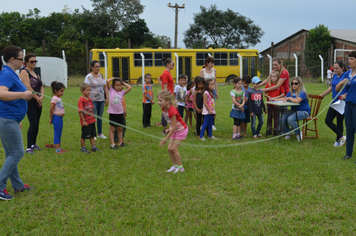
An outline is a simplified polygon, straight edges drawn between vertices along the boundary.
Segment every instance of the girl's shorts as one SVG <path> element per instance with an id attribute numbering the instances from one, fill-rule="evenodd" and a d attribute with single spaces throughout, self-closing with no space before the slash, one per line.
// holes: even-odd
<path id="1" fill-rule="evenodd" d="M 171 135 L 170 139 L 177 139 L 184 140 L 186 137 L 188 133 L 188 126 L 185 130 L 179 131 L 174 132 L 172 136 Z"/>
<path id="2" fill-rule="evenodd" d="M 192 112 L 193 110 L 193 108 L 188 108 L 188 111 Z"/>
<path id="3" fill-rule="evenodd" d="M 117 124 L 122 124 L 123 126 L 124 120 L 124 114 L 110 114 L 112 113 L 109 114 L 110 126 L 118 127 L 119 125 Z"/>

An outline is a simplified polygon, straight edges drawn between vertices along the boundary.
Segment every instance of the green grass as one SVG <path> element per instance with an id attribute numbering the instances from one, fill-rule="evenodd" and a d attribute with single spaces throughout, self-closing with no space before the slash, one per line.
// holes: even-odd
<path id="1" fill-rule="evenodd" d="M 318 120 L 320 139 L 304 140 L 298 144 L 293 136 L 290 140 L 276 139 L 263 142 L 254 142 L 248 126 L 249 138 L 236 142 L 231 141 L 233 120 L 229 117 L 231 102 L 229 95 L 233 85 L 219 86 L 220 98 L 217 102 L 216 130 L 214 134 L 219 140 L 198 141 L 191 130 L 179 150 L 186 172 L 177 174 L 165 173 L 167 169 L 172 165 L 166 148 L 159 148 L 158 144 L 161 137 L 161 127 L 142 128 L 142 102 L 141 87 L 135 87 L 127 96 L 128 117 L 127 124 L 131 129 L 127 131 L 125 140 L 131 144 L 116 151 L 109 148 L 109 140 L 98 140 L 97 145 L 103 152 L 86 154 L 80 153 L 80 123 L 78 113 L 69 104 L 76 106 L 81 90 L 75 86 L 66 89 L 63 98 L 66 110 L 62 140 L 62 147 L 71 151 L 62 155 L 55 154 L 53 149 L 44 148 L 44 144 L 53 142 L 53 128 L 48 123 L 50 99 L 45 99 L 38 140 L 38 145 L 43 149 L 32 155 L 25 155 L 19 165 L 19 172 L 24 182 L 35 187 L 34 191 L 17 195 L 14 200 L 0 203 L 0 230 L 2 235 L 355 235 L 355 165 L 350 161 L 340 161 L 345 154 L 345 147 L 335 149 L 332 145 L 336 136 L 324 124 L 325 111 Z M 324 84 L 306 84 L 309 94 L 320 94 L 326 89 Z M 154 104 L 152 123 L 160 122 L 161 113 L 158 106 Z M 23 122 L 23 135 L 25 142 L 28 122 L 26 117 Z M 109 124 L 104 121 L 104 134 L 108 136 Z M 321 111 L 331 99 L 330 95 L 323 101 Z M 154 86 L 155 95 L 160 90 L 160 86 Z M 46 95 L 51 95 L 50 88 L 45 88 Z M 13 191 L 9 180 L 8 190 Z M 2 160 L 5 153 L 0 149 Z M 262 129 L 265 135 L 266 122 Z M 109 118 L 105 110 L 104 119 Z"/>

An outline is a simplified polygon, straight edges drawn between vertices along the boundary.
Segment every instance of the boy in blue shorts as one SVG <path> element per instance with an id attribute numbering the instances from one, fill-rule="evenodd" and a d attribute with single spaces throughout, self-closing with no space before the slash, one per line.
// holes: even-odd
<path id="1" fill-rule="evenodd" d="M 243 84 L 242 88 L 245 92 L 245 104 L 243 108 L 244 108 L 245 115 L 245 119 L 242 119 L 241 122 L 241 132 L 244 137 L 248 136 L 247 135 L 247 123 L 250 123 L 250 116 L 248 108 L 248 95 L 251 89 L 249 86 L 249 85 L 251 82 L 251 76 L 247 75 L 244 75 L 242 79 L 242 84 Z"/>

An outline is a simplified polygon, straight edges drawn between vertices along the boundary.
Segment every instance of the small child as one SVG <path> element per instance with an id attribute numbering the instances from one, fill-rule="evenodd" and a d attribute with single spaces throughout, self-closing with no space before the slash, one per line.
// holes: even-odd
<path id="1" fill-rule="evenodd" d="M 93 113 L 94 107 L 93 103 L 90 97 L 91 90 L 91 86 L 87 83 L 83 83 L 81 86 L 81 91 L 82 95 L 79 99 L 78 104 L 78 111 L 82 128 L 81 143 L 81 152 L 88 153 L 90 153 L 85 146 L 85 139 L 90 139 L 90 142 L 92 146 L 92 152 L 101 151 L 95 146 L 95 142 L 94 137 L 96 137 L 96 131 L 95 124 L 96 120 Z"/>
<path id="2" fill-rule="evenodd" d="M 67 150 L 62 149 L 61 146 L 61 138 L 63 127 L 63 116 L 65 115 L 65 111 L 61 97 L 64 93 L 65 87 L 63 83 L 54 81 L 51 84 L 52 90 L 54 94 L 54 95 L 51 100 L 50 115 L 49 125 L 53 124 L 54 132 L 54 143 L 55 149 L 57 154 L 62 154 L 63 152 L 67 152 Z"/>
<path id="3" fill-rule="evenodd" d="M 203 117 L 202 113 L 203 109 L 204 91 L 205 83 L 205 79 L 202 77 L 198 76 L 195 78 L 195 82 L 196 86 L 195 86 L 193 102 L 194 106 L 196 109 L 196 133 L 194 133 L 198 136 L 200 136 L 201 129 Z"/>
<path id="4" fill-rule="evenodd" d="M 200 140 L 205 141 L 204 135 L 205 129 L 207 129 L 209 138 L 214 140 L 218 139 L 213 136 L 212 137 L 212 132 L 213 120 L 215 116 L 215 102 L 213 92 L 215 85 L 214 80 L 212 79 L 207 79 L 205 83 L 205 89 L 203 103 L 203 109 L 202 113 L 204 117 L 204 120 L 200 134 Z"/>
<path id="5" fill-rule="evenodd" d="M 186 96 L 186 100 L 185 102 L 187 105 L 186 115 L 184 121 L 187 125 L 189 119 L 190 126 L 189 126 L 191 130 L 193 128 L 192 119 L 193 108 L 194 108 L 193 102 L 194 96 L 193 91 L 194 83 L 193 81 L 189 81 L 187 85 L 187 91 L 189 91 Z M 194 116 L 195 118 L 195 113 Z"/>
<path id="6" fill-rule="evenodd" d="M 177 100 L 178 105 L 178 109 L 179 113 L 182 118 L 184 117 L 184 111 L 186 106 L 185 101 L 185 97 L 187 93 L 186 82 L 186 76 L 184 75 L 179 75 L 178 83 L 179 84 L 175 86 L 174 91 L 174 99 Z"/>
<path id="7" fill-rule="evenodd" d="M 248 75 L 244 75 L 242 79 L 242 89 L 244 90 L 245 94 L 245 104 L 243 108 L 244 108 L 245 117 L 246 118 L 241 120 L 241 132 L 244 137 L 248 136 L 247 135 L 247 123 L 250 123 L 250 116 L 248 108 L 248 95 L 251 89 L 249 86 L 249 85 L 251 82 L 252 77 Z"/>
<path id="8" fill-rule="evenodd" d="M 233 118 L 234 122 L 233 129 L 233 135 L 232 140 L 235 140 L 243 138 L 241 134 L 241 129 L 240 124 L 241 126 L 241 120 L 245 118 L 245 114 L 243 108 L 245 104 L 245 94 L 243 89 L 242 91 L 242 79 L 239 77 L 235 77 L 234 80 L 234 88 L 230 93 L 230 95 L 232 99 L 233 104 L 232 105 L 232 109 L 230 113 L 230 117 Z"/>
<path id="9" fill-rule="evenodd" d="M 184 169 L 181 161 L 181 157 L 178 151 L 178 148 L 181 142 L 184 140 L 188 133 L 188 128 L 182 119 L 178 111 L 172 104 L 172 95 L 167 91 L 162 91 L 157 95 L 159 105 L 162 109 L 162 113 L 164 117 L 168 123 L 170 128 L 166 130 L 167 136 L 160 141 L 160 147 L 163 147 L 169 139 L 168 149 L 173 165 L 167 172 L 171 172 L 176 173 L 180 171 L 184 173 Z"/>
<path id="10" fill-rule="evenodd" d="M 262 82 L 259 77 L 255 76 L 252 79 L 253 88 L 251 90 L 249 94 L 248 99 L 249 110 L 251 118 L 251 129 L 253 134 L 253 138 L 257 139 L 259 137 L 263 137 L 260 133 L 263 123 L 263 116 L 262 107 L 265 113 L 266 109 L 263 100 L 263 94 L 262 90 L 259 89 L 259 83 L 261 83 Z M 257 129 L 255 128 L 256 124 L 256 117 L 258 118 L 259 122 Z"/>
<path id="11" fill-rule="evenodd" d="M 124 147 L 125 145 L 123 142 L 123 131 L 122 127 L 124 118 L 124 111 L 122 103 L 123 98 L 132 88 L 130 85 L 122 81 L 120 78 L 115 77 L 107 80 L 107 86 L 109 90 L 109 104 L 110 102 L 109 109 L 106 111 L 109 113 L 110 127 L 110 131 L 109 136 L 111 144 L 111 149 L 118 149 L 118 146 Z M 118 133 L 119 143 L 117 146 L 114 142 L 114 134 L 115 128 Z M 126 89 L 127 90 L 123 90 L 125 85 Z M 112 80 L 112 86 L 110 83 Z"/>
<path id="12" fill-rule="evenodd" d="M 145 82 L 143 90 L 143 119 L 142 117 L 143 126 L 144 128 L 151 127 L 150 120 L 151 120 L 152 106 L 152 105 L 156 103 L 153 100 L 153 91 L 151 81 L 151 74 L 147 73 L 146 75 L 145 73 Z"/>
<path id="13" fill-rule="evenodd" d="M 285 87 L 281 86 L 277 89 L 272 91 L 268 91 L 268 88 L 272 87 L 278 84 L 279 79 L 280 75 L 278 71 L 276 70 L 272 71 L 269 77 L 269 81 L 267 85 L 265 87 L 267 90 L 264 95 L 267 99 L 267 101 L 273 101 L 280 98 L 284 97 L 285 93 L 284 88 Z M 267 126 L 268 130 L 267 131 L 267 135 L 271 135 L 274 130 L 273 135 L 277 135 L 278 134 L 277 130 L 279 130 L 279 108 L 276 106 L 267 103 L 268 118 L 267 122 Z M 272 126 L 272 119 L 274 119 L 274 129 Z"/>

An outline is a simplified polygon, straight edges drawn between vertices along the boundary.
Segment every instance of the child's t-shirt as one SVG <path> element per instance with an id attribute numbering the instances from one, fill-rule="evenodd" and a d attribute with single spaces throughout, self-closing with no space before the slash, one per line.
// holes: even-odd
<path id="1" fill-rule="evenodd" d="M 109 90 L 109 99 L 110 105 L 109 103 L 109 108 L 107 111 L 107 113 L 114 114 L 123 114 L 124 112 L 123 106 L 122 104 L 123 98 L 125 94 L 125 90 L 119 91 L 114 90 L 112 87 Z"/>
<path id="2" fill-rule="evenodd" d="M 150 103 L 152 102 L 148 99 L 147 99 L 145 95 L 146 95 L 151 99 L 153 99 L 153 91 L 152 86 L 151 84 L 147 84 L 145 83 L 143 91 L 143 103 Z"/>
<path id="3" fill-rule="evenodd" d="M 244 90 L 239 91 L 241 92 L 235 92 L 237 91 L 233 90 L 230 92 L 230 96 L 235 98 L 235 100 L 237 103 L 242 104 L 243 102 L 243 100 L 245 96 L 245 94 Z M 242 110 L 239 108 L 233 103 L 232 105 L 232 109 L 237 110 Z"/>
<path id="4" fill-rule="evenodd" d="M 249 98 L 248 97 L 248 95 L 251 89 L 252 88 L 248 86 L 248 87 L 246 90 L 243 86 L 242 88 L 245 92 L 245 97 Z M 248 101 L 247 101 L 244 106 L 245 111 L 247 108 L 248 110 Z"/>
<path id="5" fill-rule="evenodd" d="M 91 98 L 89 98 L 87 99 L 81 96 L 79 99 L 78 104 L 78 113 L 83 112 L 83 113 L 84 119 L 87 123 L 87 124 L 91 124 L 95 122 L 96 121 L 94 116 L 93 115 L 94 106 L 92 101 Z M 80 118 L 81 126 L 83 126 L 83 122 Z M 82 111 L 86 111 L 84 112 Z M 91 114 L 88 114 L 89 113 Z"/>
<path id="6" fill-rule="evenodd" d="M 171 105 L 169 109 L 166 112 L 163 107 L 162 110 L 162 112 L 163 116 L 171 128 L 171 118 L 174 116 L 176 116 L 176 127 L 175 132 L 178 131 L 182 131 L 186 129 L 188 127 L 182 119 L 178 111 L 175 107 Z"/>
<path id="7" fill-rule="evenodd" d="M 190 108 L 195 108 L 193 102 L 194 97 L 194 93 L 191 93 L 189 97 L 188 98 L 187 103 L 187 107 Z"/>
<path id="8" fill-rule="evenodd" d="M 174 91 L 175 95 L 176 93 L 176 98 L 178 106 L 185 106 L 185 97 L 187 93 L 187 91 L 186 87 L 183 87 L 179 85 L 176 85 Z"/>
<path id="9" fill-rule="evenodd" d="M 62 116 L 63 115 L 65 114 L 65 111 L 62 100 L 61 98 L 55 95 L 54 95 L 51 100 L 51 104 L 55 104 L 55 105 L 54 109 L 53 114 Z"/>
<path id="10" fill-rule="evenodd" d="M 215 113 L 215 101 L 213 97 L 212 99 L 212 97 L 208 91 L 205 91 L 204 94 L 204 96 L 207 95 L 207 104 L 210 109 L 213 113 L 214 115 Z M 204 104 L 203 103 L 203 108 L 202 115 L 208 115 L 209 113 L 208 109 L 206 108 Z"/>
<path id="11" fill-rule="evenodd" d="M 262 114 L 262 107 L 265 112 L 266 109 L 263 100 L 263 95 L 262 90 L 258 89 L 259 90 L 251 89 L 248 99 L 249 109 L 249 114 L 254 113 L 255 115 Z"/>
<path id="12" fill-rule="evenodd" d="M 272 91 L 268 91 L 267 93 L 269 97 L 270 96 L 272 98 L 276 97 L 282 94 L 283 93 L 285 93 L 284 87 L 282 86 L 281 86 L 277 89 Z M 272 84 L 268 83 L 267 84 L 265 87 L 265 89 L 269 88 L 273 86 L 275 86 L 275 84 L 271 82 L 271 83 Z M 267 99 L 268 101 L 270 100 L 268 99 Z"/>

